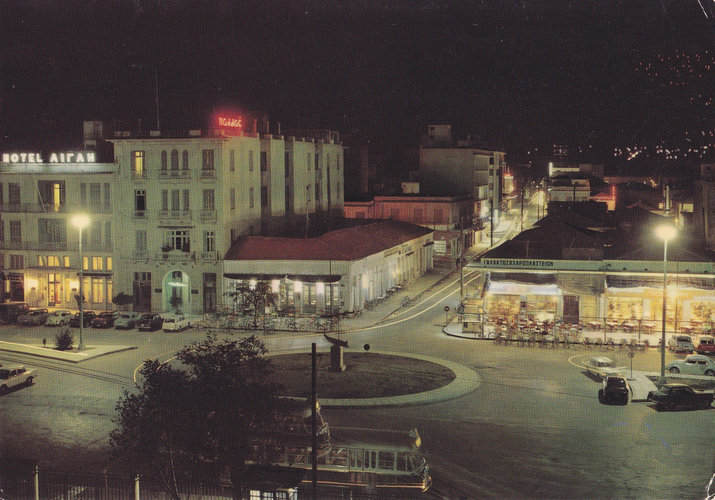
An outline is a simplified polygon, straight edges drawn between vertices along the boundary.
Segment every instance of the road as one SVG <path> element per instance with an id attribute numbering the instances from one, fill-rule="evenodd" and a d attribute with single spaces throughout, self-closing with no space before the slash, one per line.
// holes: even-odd
<path id="1" fill-rule="evenodd" d="M 458 302 L 459 278 L 448 281 L 380 325 L 346 334 L 352 347 L 369 343 L 373 349 L 424 354 L 460 363 L 478 372 L 483 381 L 476 391 L 458 399 L 437 404 L 398 408 L 325 410 L 325 417 L 331 425 L 399 429 L 419 428 L 438 492 L 446 492 L 450 498 L 702 498 L 715 469 L 715 408 L 698 411 L 658 412 L 647 403 L 632 403 L 625 406 L 602 405 L 598 399 L 599 385 L 568 360 L 574 356 L 593 356 L 599 352 L 496 345 L 489 341 L 465 340 L 444 335 L 444 305 Z M 114 405 L 124 390 L 132 387 L 136 367 L 147 358 L 169 359 L 179 348 L 203 336 L 195 329 L 176 334 L 88 329 L 85 342 L 133 344 L 139 348 L 99 358 L 76 365 L 0 352 L 0 361 L 21 361 L 40 370 L 37 384 L 0 397 L 0 449 L 2 455 L 41 459 L 43 464 L 71 468 L 83 463 L 101 463 L 107 459 L 108 432 L 113 428 Z M 322 337 L 306 335 L 266 339 L 271 352 L 308 350 L 312 341 L 323 345 Z M 41 342 L 42 337 L 51 337 L 53 329 L 0 326 L 0 340 Z M 633 369 L 658 370 L 659 352 L 637 353 Z M 628 365 L 625 353 L 603 352 L 622 365 Z M 477 274 L 464 272 L 468 290 Z"/>

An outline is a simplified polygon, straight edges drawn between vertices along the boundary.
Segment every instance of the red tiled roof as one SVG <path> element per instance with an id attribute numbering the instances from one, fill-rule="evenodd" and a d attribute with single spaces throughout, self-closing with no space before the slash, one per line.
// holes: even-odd
<path id="1" fill-rule="evenodd" d="M 431 229 L 395 220 L 379 220 L 364 225 L 333 231 L 318 237 L 305 239 L 294 238 L 250 236 L 239 238 L 225 255 L 225 260 L 338 260 L 351 261 L 360 259 L 388 249 L 419 237 L 434 232 Z"/>

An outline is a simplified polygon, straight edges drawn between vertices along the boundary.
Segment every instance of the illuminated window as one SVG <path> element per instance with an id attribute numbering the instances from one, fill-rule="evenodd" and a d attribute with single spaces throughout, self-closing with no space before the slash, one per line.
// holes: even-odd
<path id="1" fill-rule="evenodd" d="M 89 270 L 89 259 L 87 256 L 83 256 L 82 259 L 82 269 L 85 270 Z"/>
<path id="2" fill-rule="evenodd" d="M 112 270 L 112 257 L 107 257 L 106 260 L 106 269 L 108 270 Z"/>
<path id="3" fill-rule="evenodd" d="M 113 297 L 113 285 L 112 280 L 111 278 L 107 278 L 106 282 L 107 290 L 107 298 L 110 299 Z"/>
<path id="4" fill-rule="evenodd" d="M 101 257 L 92 257 L 92 269 L 95 270 L 103 270 L 103 258 Z"/>
<path id="5" fill-rule="evenodd" d="M 45 267 L 45 257 L 40 255 L 38 255 L 37 258 L 37 263 L 38 267 Z"/>
<path id="6" fill-rule="evenodd" d="M 144 151 L 131 151 L 131 170 L 133 175 L 137 177 L 144 177 L 145 173 L 144 156 Z"/>
<path id="7" fill-rule="evenodd" d="M 100 303 L 104 301 L 104 284 L 102 278 L 92 278 L 91 280 L 92 302 L 96 303 Z"/>
<path id="8" fill-rule="evenodd" d="M 60 267 L 60 262 L 58 257 L 56 256 L 48 256 L 47 259 L 47 265 L 50 267 Z"/>
<path id="9" fill-rule="evenodd" d="M 64 256 L 62 257 L 63 261 L 63 267 L 68 268 L 70 267 L 70 260 L 69 256 Z"/>

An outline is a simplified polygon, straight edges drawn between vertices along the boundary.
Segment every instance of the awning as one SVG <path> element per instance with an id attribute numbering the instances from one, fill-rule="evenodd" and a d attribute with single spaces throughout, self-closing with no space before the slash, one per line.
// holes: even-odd
<path id="1" fill-rule="evenodd" d="M 609 290 L 620 289 L 648 288 L 659 289 L 663 289 L 663 280 L 662 276 L 650 276 L 606 275 L 606 285 Z M 715 290 L 715 278 L 705 277 L 676 276 L 668 276 L 667 283 L 668 286 L 675 286 L 680 289 L 711 290 Z"/>
<path id="2" fill-rule="evenodd" d="M 283 274 L 265 273 L 224 273 L 223 276 L 228 279 L 249 280 L 258 280 L 262 281 L 279 280 L 286 278 L 292 281 L 309 282 L 336 283 L 341 280 L 341 275 L 315 275 L 291 274 L 281 273 Z"/>
<path id="3" fill-rule="evenodd" d="M 598 296 L 604 293 L 605 285 L 603 275 L 599 274 L 575 273 L 558 273 L 556 276 L 556 282 L 559 288 L 565 292 L 580 295 L 594 295 Z"/>

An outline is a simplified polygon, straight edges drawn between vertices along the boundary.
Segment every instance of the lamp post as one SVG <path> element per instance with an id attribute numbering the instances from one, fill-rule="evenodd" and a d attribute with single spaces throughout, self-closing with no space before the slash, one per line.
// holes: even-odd
<path id="1" fill-rule="evenodd" d="M 662 319 L 661 342 L 661 355 L 660 378 L 661 383 L 665 383 L 665 355 L 666 341 L 665 337 L 666 323 L 666 305 L 667 297 L 666 293 L 667 279 L 667 254 L 668 242 L 676 236 L 676 230 L 672 225 L 666 224 L 656 227 L 656 235 L 664 241 L 663 260 L 663 283 L 662 306 Z"/>
<path id="2" fill-rule="evenodd" d="M 82 240 L 82 229 L 89 225 L 90 219 L 86 214 L 75 214 L 71 219 L 71 224 L 78 228 L 79 234 L 79 301 L 78 299 L 80 318 L 79 324 L 80 342 L 78 348 L 79 351 L 85 350 L 85 346 L 83 340 L 83 324 L 84 320 L 83 315 L 83 303 L 84 299 L 83 288 L 83 277 L 82 273 L 83 269 Z"/>

